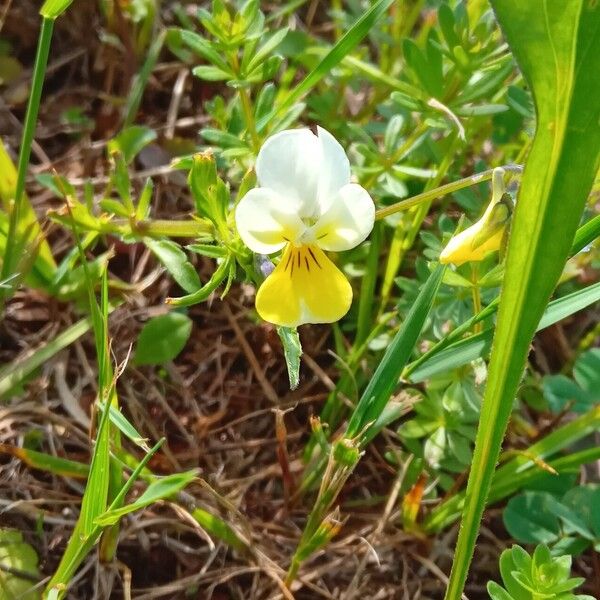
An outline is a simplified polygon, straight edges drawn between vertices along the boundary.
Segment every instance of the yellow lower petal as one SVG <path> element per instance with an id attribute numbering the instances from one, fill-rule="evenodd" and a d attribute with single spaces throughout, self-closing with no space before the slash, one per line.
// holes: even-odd
<path id="1" fill-rule="evenodd" d="M 331 261 L 319 247 L 313 245 L 296 247 L 288 243 L 279 263 L 272 274 L 268 276 L 257 292 L 256 307 L 259 314 L 264 320 L 281 326 L 294 327 L 307 323 L 328 323 L 337 321 L 345 315 L 350 307 L 352 299 L 352 288 L 344 275 Z"/>

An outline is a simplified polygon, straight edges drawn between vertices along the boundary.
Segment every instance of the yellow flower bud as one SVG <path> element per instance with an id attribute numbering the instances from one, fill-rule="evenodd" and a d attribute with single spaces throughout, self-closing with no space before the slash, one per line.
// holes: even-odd
<path id="1" fill-rule="evenodd" d="M 512 213 L 513 203 L 509 194 L 505 192 L 504 178 L 504 171 L 501 167 L 494 170 L 492 184 L 492 198 L 483 216 L 475 223 L 452 238 L 442 252 L 439 259 L 442 264 L 453 264 L 458 266 L 471 261 L 475 262 L 483 260 L 488 254 L 501 248 L 508 224 Z"/>

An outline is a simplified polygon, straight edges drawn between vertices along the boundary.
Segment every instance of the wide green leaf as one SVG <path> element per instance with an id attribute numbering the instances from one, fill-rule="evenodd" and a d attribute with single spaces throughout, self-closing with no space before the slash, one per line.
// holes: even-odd
<path id="1" fill-rule="evenodd" d="M 0 597 L 9 600 L 17 597 L 23 600 L 36 600 L 39 596 L 39 592 L 34 588 L 36 581 L 39 577 L 38 557 L 33 547 L 25 542 L 20 531 L 9 529 L 0 529 L 0 563 L 2 567 L 0 571 Z"/>
<path id="2" fill-rule="evenodd" d="M 193 265 L 189 262 L 185 253 L 178 244 L 170 240 L 156 240 L 149 238 L 145 238 L 144 242 L 157 258 L 166 268 L 175 280 L 186 292 L 191 293 L 196 291 L 202 286 L 198 275 Z"/>
<path id="3" fill-rule="evenodd" d="M 522 375 L 531 341 L 550 296 L 560 276 L 600 162 L 600 78 L 589 75 L 600 71 L 600 4 L 586 0 L 534 0 L 524 3 L 517 0 L 492 0 L 492 4 L 507 40 L 533 94 L 537 119 L 536 133 L 521 181 L 507 254 L 506 268 L 492 353 L 464 512 L 446 598 L 456 600 L 461 597 L 475 545 L 482 515 L 516 392 Z"/>
<path id="4" fill-rule="evenodd" d="M 173 360 L 183 349 L 189 338 L 192 328 L 192 321 L 187 315 L 177 312 L 171 312 L 154 318 L 148 321 L 143 328 L 138 339 L 134 360 L 136 365 L 152 365 L 164 363 Z"/>

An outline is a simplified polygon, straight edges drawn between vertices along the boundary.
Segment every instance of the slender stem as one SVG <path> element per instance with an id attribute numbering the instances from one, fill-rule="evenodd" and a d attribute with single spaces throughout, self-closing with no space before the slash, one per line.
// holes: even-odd
<path id="1" fill-rule="evenodd" d="M 247 89 L 243 87 L 239 87 L 238 90 L 246 125 L 247 130 L 250 135 L 253 149 L 256 154 L 260 147 L 260 140 L 257 131 L 251 100 L 249 95 Z M 240 67 L 237 51 L 234 51 L 230 57 L 230 64 L 233 70 L 239 78 L 241 78 Z"/>
<path id="2" fill-rule="evenodd" d="M 5 280 L 10 276 L 13 269 L 13 264 L 19 218 L 25 186 L 25 181 L 31 153 L 31 148 L 34 136 L 49 52 L 55 19 L 43 18 L 38 43 L 30 95 L 25 118 L 18 163 L 18 169 L 14 200 L 14 204 L 11 211 L 5 251 L 0 280 Z"/>
<path id="3" fill-rule="evenodd" d="M 113 219 L 109 221 L 100 221 L 91 225 L 86 222 L 75 219 L 74 224 L 83 231 L 96 231 L 105 235 L 127 235 L 157 237 L 194 238 L 213 235 L 214 229 L 211 224 L 198 220 L 190 220 L 172 221 L 164 219 L 132 221 L 125 219 Z"/>
<path id="4" fill-rule="evenodd" d="M 132 233 L 139 233 L 145 235 L 161 237 L 188 237 L 192 238 L 213 233 L 213 228 L 211 224 L 196 220 L 174 221 L 157 219 L 155 220 L 149 220 L 139 221 L 135 224 L 135 228 Z M 112 222 L 117 227 L 132 227 L 128 220 L 122 220 L 116 220 Z"/>
<path id="5" fill-rule="evenodd" d="M 246 125 L 251 138 L 254 152 L 257 153 L 260 148 L 260 140 L 256 128 L 250 97 L 246 89 L 244 88 L 239 88 L 239 94 L 246 122 Z"/>
<path id="6" fill-rule="evenodd" d="M 444 185 L 427 191 L 378 210 L 375 215 L 376 220 L 382 219 L 397 212 L 411 208 L 420 204 L 455 192 L 491 179 L 493 174 L 494 169 L 489 169 L 480 173 Z M 508 165 L 503 167 L 503 170 L 519 174 L 523 171 L 521 165 Z"/>
<path id="7" fill-rule="evenodd" d="M 482 308 L 480 289 L 478 282 L 479 278 L 478 263 L 471 263 L 471 275 L 472 287 L 471 287 L 473 306 L 473 311 L 475 317 L 481 312 Z M 478 321 L 479 322 L 474 323 L 473 330 L 474 333 L 479 333 L 482 329 L 482 323 Z"/>

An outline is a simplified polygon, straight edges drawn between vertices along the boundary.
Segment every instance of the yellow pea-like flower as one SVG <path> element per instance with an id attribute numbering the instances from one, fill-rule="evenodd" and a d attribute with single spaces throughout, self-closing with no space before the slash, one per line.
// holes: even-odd
<path id="1" fill-rule="evenodd" d="M 318 126 L 316 135 L 309 129 L 286 130 L 269 138 L 258 152 L 256 171 L 259 187 L 249 191 L 238 204 L 235 215 L 237 229 L 244 243 L 255 252 L 269 255 L 284 249 L 279 263 L 259 288 L 256 298 L 256 309 L 263 319 L 277 325 L 294 327 L 307 323 L 327 323 L 339 320 L 349 310 L 352 299 L 352 289 L 347 279 L 323 251 L 343 251 L 353 248 L 366 239 L 373 227 L 375 214 L 374 204 L 368 192 L 359 185 L 350 182 L 350 165 L 344 150 L 330 133 Z"/>
<path id="2" fill-rule="evenodd" d="M 509 194 L 505 192 L 504 171 L 501 167 L 493 171 L 492 186 L 492 198 L 482 217 L 475 223 L 466 229 L 452 237 L 440 255 L 440 262 L 444 264 L 452 264 L 459 266 L 467 262 L 475 262 L 483 260 L 489 253 L 499 250 L 502 246 L 508 224 L 512 213 L 513 203 Z"/>

